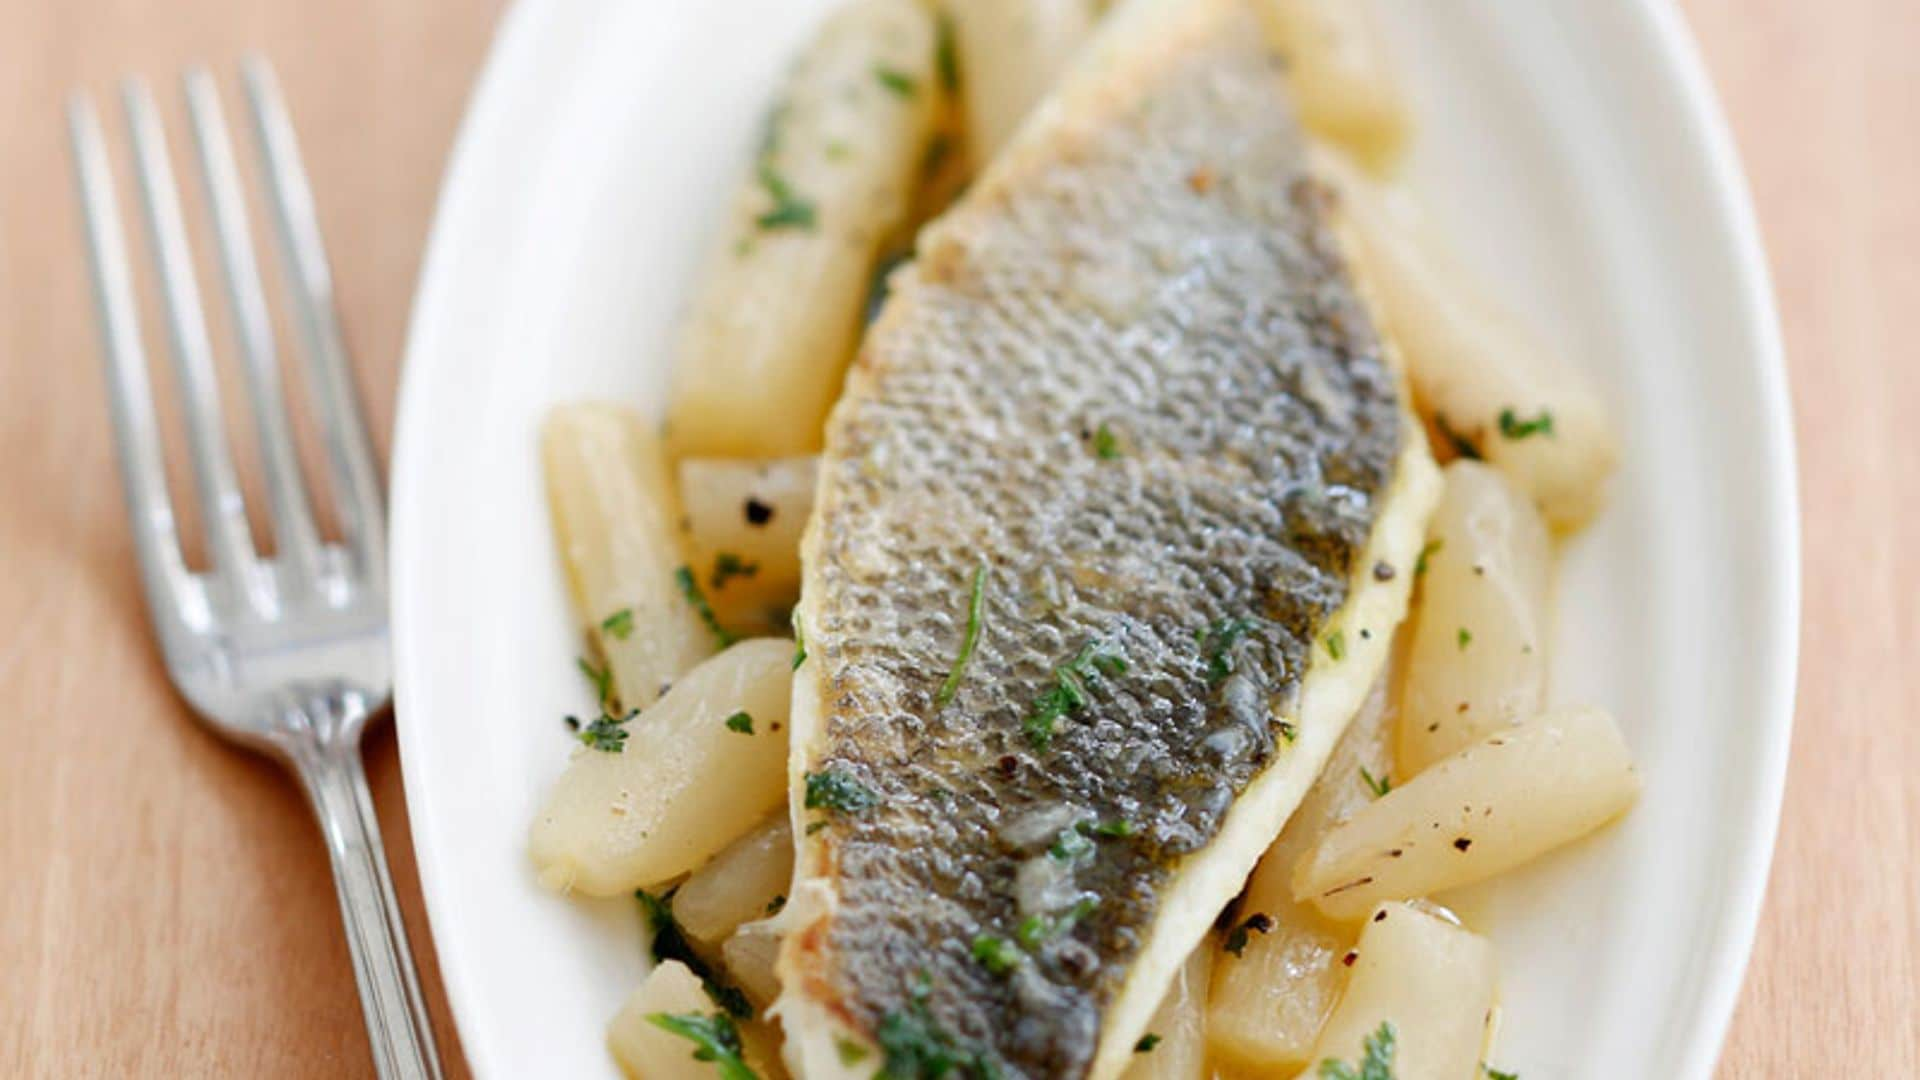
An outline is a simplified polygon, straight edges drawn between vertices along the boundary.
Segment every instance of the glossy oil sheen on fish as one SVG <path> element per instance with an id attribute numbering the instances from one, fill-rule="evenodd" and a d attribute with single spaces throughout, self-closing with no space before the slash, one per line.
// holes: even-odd
<path id="1" fill-rule="evenodd" d="M 1376 523 L 1404 438 L 1397 382 L 1341 258 L 1276 66 L 1250 16 L 1234 16 L 1199 46 L 1151 56 L 1038 151 L 1018 155 L 931 231 L 870 336 L 831 424 L 806 572 L 806 678 L 818 680 L 821 730 L 803 765 L 813 789 L 805 810 L 836 905 L 799 946 L 807 989 L 847 1026 L 894 1055 L 920 1036 L 1009 1077 L 1080 1076 L 1093 1060 L 1103 1017 L 1185 859 L 1207 848 L 1246 785 L 1291 749 L 1289 712 Z M 976 579 L 981 591 L 977 646 L 942 703 L 967 634 Z"/>

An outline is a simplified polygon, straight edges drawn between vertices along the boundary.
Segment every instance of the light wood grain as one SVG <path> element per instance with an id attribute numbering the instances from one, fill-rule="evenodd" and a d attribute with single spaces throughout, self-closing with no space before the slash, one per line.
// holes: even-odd
<path id="1" fill-rule="evenodd" d="M 104 421 L 98 362 L 60 128 L 62 96 L 76 84 L 102 92 L 123 71 L 168 78 L 190 59 L 224 65 L 249 46 L 276 61 L 296 113 L 340 284 L 340 305 L 383 449 L 412 285 L 444 158 L 499 6 L 495 0 L 0 0 L 0 559 L 0 1029 L 0 1076 L 351 1076 L 371 1074 L 323 855 L 301 799 L 274 769 L 201 733 L 169 692 L 141 615 Z M 1786 812 L 1763 927 L 1721 1072 L 1725 1077 L 1920 1076 L 1920 648 L 1920 505 L 1919 370 L 1896 326 L 1920 301 L 1920 8 L 1909 0 L 1687 0 L 1684 4 L 1725 102 L 1754 187 L 1783 310 L 1800 438 L 1806 595 L 1800 705 Z M 382 730 L 368 748 L 376 795 L 415 940 L 428 957 L 391 736 Z M 463 1074 L 429 964 L 442 1045 Z"/>

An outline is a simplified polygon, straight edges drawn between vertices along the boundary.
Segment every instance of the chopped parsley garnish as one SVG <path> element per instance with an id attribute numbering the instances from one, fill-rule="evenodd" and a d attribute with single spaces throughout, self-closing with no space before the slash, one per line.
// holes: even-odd
<path id="1" fill-rule="evenodd" d="M 634 617 L 631 608 L 624 608 L 607 616 L 600 624 L 601 630 L 617 640 L 626 640 L 632 633 L 634 626 Z"/>
<path id="2" fill-rule="evenodd" d="M 868 1049 L 858 1043 L 844 1037 L 838 1037 L 835 1041 L 836 1055 L 843 1066 L 853 1066 L 866 1059 L 869 1055 Z"/>
<path id="3" fill-rule="evenodd" d="M 1121 456 L 1118 439 L 1108 424 L 1102 422 L 1093 435 L 1093 448 L 1097 457 L 1102 460 L 1114 460 Z"/>
<path id="4" fill-rule="evenodd" d="M 618 753 L 623 751 L 629 734 L 624 725 L 638 715 L 637 710 L 617 719 L 604 713 L 583 727 L 575 717 L 566 717 L 567 726 L 576 733 L 576 738 L 586 747 L 603 752 Z"/>
<path id="5" fill-rule="evenodd" d="M 910 1000 L 905 1008 L 888 1011 L 883 1017 L 875 1034 L 885 1059 L 877 1076 L 883 1080 L 919 1080 L 923 1078 L 940 1078 L 955 1074 L 977 1080 L 998 1080 L 1000 1069 L 984 1051 L 960 1041 L 945 1031 L 933 1017 L 926 1004 L 931 989 L 924 974 L 910 991 Z"/>
<path id="6" fill-rule="evenodd" d="M 1496 1069 L 1483 1063 L 1481 1067 L 1484 1074 L 1488 1080 L 1521 1080 L 1518 1073 Z"/>
<path id="7" fill-rule="evenodd" d="M 584 657 L 578 657 L 577 662 L 579 670 L 593 683 L 596 693 L 596 700 L 604 705 L 612 699 L 612 678 L 610 665 L 596 666 Z"/>
<path id="8" fill-rule="evenodd" d="M 956 92 L 960 81 L 960 75 L 954 27 L 950 15 L 943 12 L 939 17 L 937 23 L 936 54 L 936 68 L 941 85 L 949 94 Z"/>
<path id="9" fill-rule="evenodd" d="M 735 712 L 725 719 L 725 726 L 730 730 L 738 733 L 750 735 L 754 734 L 753 721 L 751 715 L 746 711 L 742 710 Z"/>
<path id="10" fill-rule="evenodd" d="M 982 623 L 983 605 L 988 568 L 984 562 L 977 567 L 972 579 L 967 619 L 960 647 L 949 673 L 935 697 L 935 705 L 945 707 L 953 698 L 961 682 L 966 667 L 975 652 Z"/>
<path id="11" fill-rule="evenodd" d="M 1363 1039 L 1363 1056 L 1358 1068 L 1333 1059 L 1322 1059 L 1316 1073 L 1321 1080 L 1394 1080 L 1391 1067 L 1395 1053 L 1396 1041 L 1395 1029 L 1391 1021 L 1383 1021 L 1378 1029 Z"/>
<path id="12" fill-rule="evenodd" d="M 972 944 L 972 957 L 995 976 L 1003 976 L 1019 965 L 1025 956 L 1014 943 L 1004 938 L 988 934 L 983 934 L 975 937 Z"/>
<path id="13" fill-rule="evenodd" d="M 1208 682 L 1217 684 L 1233 673 L 1234 667 L 1231 651 L 1235 644 L 1257 628 L 1255 620 L 1244 618 L 1219 619 L 1198 633 L 1197 640 L 1206 665 Z"/>
<path id="14" fill-rule="evenodd" d="M 1473 442 L 1451 426 L 1444 415 L 1436 413 L 1434 417 L 1435 428 L 1458 457 L 1474 460 L 1484 460 L 1480 451 Z"/>
<path id="15" fill-rule="evenodd" d="M 873 68 L 874 77 L 885 89 L 902 98 L 912 98 L 917 90 L 916 81 L 908 74 L 885 64 L 875 64 Z"/>
<path id="16" fill-rule="evenodd" d="M 1325 640 L 1327 651 L 1331 659 L 1338 661 L 1343 660 L 1345 653 L 1345 644 L 1343 631 L 1337 630 L 1329 634 Z"/>
<path id="17" fill-rule="evenodd" d="M 1020 944 L 1028 950 L 1033 950 L 1065 933 L 1097 908 L 1098 899 L 1088 896 L 1081 899 L 1069 908 L 1056 914 L 1037 913 L 1022 920 L 1015 930 L 1015 935 Z"/>
<path id="18" fill-rule="evenodd" d="M 1068 663 L 1055 669 L 1055 684 L 1037 697 L 1022 726 L 1029 743 L 1038 751 L 1048 751 L 1058 719 L 1087 705 L 1087 684 L 1101 675 L 1116 676 L 1125 672 L 1127 667 L 1124 657 L 1106 647 L 1097 639 L 1088 642 Z"/>
<path id="19" fill-rule="evenodd" d="M 1513 408 L 1504 408 L 1497 419 L 1501 435 L 1510 440 L 1523 439 L 1535 434 L 1554 436 L 1553 417 L 1550 411 L 1543 409 L 1536 418 L 1529 420 L 1520 419 Z"/>
<path id="20" fill-rule="evenodd" d="M 1048 849 L 1050 855 L 1059 862 L 1073 863 L 1095 851 L 1095 844 L 1077 828 L 1068 828 L 1061 831 Z"/>
<path id="21" fill-rule="evenodd" d="M 1292 744 L 1297 740 L 1298 731 L 1296 725 L 1287 721 L 1278 721 L 1277 726 L 1279 733 L 1285 742 Z"/>
<path id="22" fill-rule="evenodd" d="M 714 636 L 719 647 L 726 648 L 737 640 L 736 636 L 722 626 L 689 567 L 682 565 L 674 571 L 675 581 L 683 597 Z"/>
<path id="23" fill-rule="evenodd" d="M 1457 642 L 1459 650 L 1464 650 L 1471 644 L 1473 637 L 1472 633 L 1465 627 L 1460 627 L 1457 632 Z"/>
<path id="24" fill-rule="evenodd" d="M 1442 539 L 1436 538 L 1425 543 L 1418 556 L 1415 565 L 1415 577 L 1424 576 L 1428 570 L 1431 556 L 1442 550 L 1444 544 Z"/>
<path id="25" fill-rule="evenodd" d="M 1115 838 L 1124 838 L 1133 836 L 1137 830 L 1135 825 L 1130 819 L 1120 818 L 1092 825 L 1091 831 L 1094 835 Z"/>
<path id="26" fill-rule="evenodd" d="M 709 1015 L 691 1014 L 673 1014 L 663 1012 L 648 1014 L 646 1019 L 655 1026 L 693 1042 L 696 1047 L 692 1055 L 694 1060 L 714 1063 L 722 1080 L 759 1080 L 758 1075 L 743 1061 L 740 1036 L 732 1018 L 723 1012 Z"/>
<path id="27" fill-rule="evenodd" d="M 709 576 L 709 586 L 717 591 L 734 577 L 750 578 L 756 574 L 759 568 L 759 563 L 746 560 L 736 554 L 728 552 L 716 553 L 714 566 Z"/>
<path id="28" fill-rule="evenodd" d="M 791 615 L 790 619 L 795 645 L 795 653 L 791 665 L 793 670 L 798 670 L 807 658 L 807 652 L 803 627 L 800 614 L 796 609 Z"/>
<path id="29" fill-rule="evenodd" d="M 1252 933 L 1270 933 L 1274 925 L 1273 920 L 1267 914 L 1256 912 L 1231 928 L 1222 947 L 1237 958 L 1242 956 Z"/>
<path id="30" fill-rule="evenodd" d="M 1377 778 L 1364 766 L 1360 766 L 1358 771 L 1362 781 L 1375 798 L 1383 797 L 1391 791 L 1392 783 L 1389 776 L 1383 774 Z"/>
<path id="31" fill-rule="evenodd" d="M 824 820 L 817 820 L 809 823 L 804 829 L 805 835 L 810 836 L 818 832 L 827 827 L 829 823 Z"/>
<path id="32" fill-rule="evenodd" d="M 635 895 L 642 907 L 653 935 L 651 949 L 654 961 L 678 960 L 700 979 L 704 990 L 711 1001 L 732 1017 L 746 1019 L 752 1016 L 752 1006 L 740 990 L 729 983 L 695 952 L 671 910 L 672 889 L 658 897 L 644 890 L 636 890 Z"/>
<path id="33" fill-rule="evenodd" d="M 805 774 L 805 789 L 804 806 L 808 809 L 825 809 L 842 813 L 851 813 L 863 811 L 879 804 L 880 800 L 878 795 L 846 774 L 830 768 L 821 772 Z"/>
<path id="34" fill-rule="evenodd" d="M 756 224 L 760 229 L 769 231 L 782 228 L 812 229 L 816 224 L 816 212 L 814 204 L 796 194 L 788 182 L 770 160 L 762 160 L 758 173 L 760 184 L 772 200 L 773 206 L 756 218 Z"/>
<path id="35" fill-rule="evenodd" d="M 1161 1043 L 1163 1037 L 1154 1033 L 1148 1033 L 1140 1038 L 1135 1044 L 1134 1053 L 1139 1054 L 1151 1052 Z"/>

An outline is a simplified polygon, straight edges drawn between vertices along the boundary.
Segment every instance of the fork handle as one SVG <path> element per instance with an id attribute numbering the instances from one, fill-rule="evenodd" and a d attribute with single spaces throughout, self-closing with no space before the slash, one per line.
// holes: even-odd
<path id="1" fill-rule="evenodd" d="M 374 1061 L 380 1080 L 438 1080 L 442 1075 L 429 1020 L 388 869 L 356 738 L 325 746 L 310 746 L 289 755 L 312 804 L 327 844 Z"/>

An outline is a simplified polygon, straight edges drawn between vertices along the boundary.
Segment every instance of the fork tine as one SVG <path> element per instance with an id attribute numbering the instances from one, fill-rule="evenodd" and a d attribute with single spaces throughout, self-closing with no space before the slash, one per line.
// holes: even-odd
<path id="1" fill-rule="evenodd" d="M 136 555 L 151 616 L 167 643 L 178 629 L 202 631 L 211 623 L 204 594 L 185 566 L 167 488 L 162 447 L 152 401 L 129 264 L 99 117 L 89 97 L 78 93 L 69 101 L 69 133 L 105 357 L 110 413 Z"/>
<path id="2" fill-rule="evenodd" d="M 263 612 L 272 609 L 272 596 L 263 594 L 257 560 L 253 551 L 243 501 L 225 435 L 213 360 L 181 211 L 158 114 L 150 91 L 143 81 L 129 79 L 122 85 L 122 98 L 132 136 L 138 183 L 165 308 L 175 368 L 186 412 L 191 463 L 211 551 L 214 579 Z"/>
<path id="3" fill-rule="evenodd" d="M 337 506 L 349 544 L 376 588 L 385 589 L 384 512 L 378 468 L 362 416 L 335 305 L 331 276 L 292 124 L 270 65 L 255 55 L 242 60 L 242 72 L 269 195 L 307 350 L 308 368 L 319 404 Z"/>
<path id="4" fill-rule="evenodd" d="M 264 460 L 274 537 L 281 561 L 294 574 L 312 582 L 320 577 L 321 545 L 298 463 L 266 301 L 250 235 L 243 192 L 216 86 L 204 68 L 191 68 L 183 79 L 204 190 L 214 226 L 235 337 L 245 361 L 247 386 Z"/>

